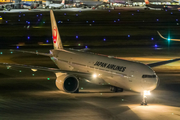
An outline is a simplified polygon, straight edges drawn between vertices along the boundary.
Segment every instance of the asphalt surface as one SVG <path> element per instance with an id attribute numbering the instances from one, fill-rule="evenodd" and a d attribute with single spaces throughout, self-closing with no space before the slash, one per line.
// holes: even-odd
<path id="1" fill-rule="evenodd" d="M 55 85 L 55 76 L 53 73 L 41 71 L 33 72 L 27 69 L 21 69 L 15 68 L 9 69 L 5 66 L 0 66 L 0 119 L 7 120 L 12 119 L 14 120 L 25 119 L 29 120 L 34 119 L 44 119 L 42 120 L 50 119 L 54 120 L 58 119 L 69 120 L 90 120 L 94 119 L 103 120 L 159 120 L 161 119 L 166 120 L 180 120 L 180 102 L 179 104 L 180 96 L 180 83 L 179 66 L 180 62 L 177 62 L 159 67 L 154 69 L 157 73 L 161 81 L 159 87 L 152 91 L 152 95 L 148 98 L 148 106 L 140 106 L 141 98 L 141 94 L 127 91 L 120 93 L 113 93 L 109 91 L 109 86 L 99 86 L 88 83 L 84 81 L 80 81 L 80 93 L 69 94 L 58 90 Z M 125 59 L 140 61 L 144 61 L 147 63 L 164 60 L 177 57 L 179 54 L 173 51 L 179 51 L 179 48 L 170 49 L 168 54 L 166 50 L 168 49 L 140 48 L 113 48 L 107 49 L 91 49 L 91 51 L 116 56 Z M 5 62 L 23 64 L 27 64 L 50 67 L 56 67 L 53 63 L 48 57 L 44 57 L 35 55 L 19 53 L 10 53 L 7 49 L 3 50 L 1 49 L 2 54 L 0 56 L 1 57 L 0 62 Z M 49 51 L 46 49 L 39 49 L 39 51 L 45 52 Z M 160 53 L 164 53 L 163 55 L 159 55 Z M 174 71 L 175 67 L 178 70 Z M 47 80 L 48 77 L 51 80 Z M 168 55 L 171 53 L 171 56 Z"/>

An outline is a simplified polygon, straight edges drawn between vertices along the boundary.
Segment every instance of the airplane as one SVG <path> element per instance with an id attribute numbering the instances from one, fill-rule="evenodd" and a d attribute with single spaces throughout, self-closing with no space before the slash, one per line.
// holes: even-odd
<path id="1" fill-rule="evenodd" d="M 35 8 L 36 8 L 40 5 L 38 3 L 30 2 L 23 2 L 22 4 L 24 8 L 32 9 Z"/>
<path id="2" fill-rule="evenodd" d="M 154 63 L 146 64 L 141 63 L 122 59 L 118 59 L 111 56 L 107 56 L 99 54 L 90 53 L 81 51 L 77 51 L 72 49 L 66 50 L 63 47 L 62 42 L 57 25 L 54 14 L 52 10 L 50 10 L 50 14 L 52 34 L 53 43 L 54 49 L 50 50 L 50 53 L 44 53 L 28 51 L 14 50 L 10 50 L 13 51 L 41 55 L 50 57 L 52 61 L 56 64 L 58 68 L 50 68 L 46 67 L 34 66 L 18 64 L 4 63 L 0 63 L 0 65 L 4 65 L 10 68 L 14 67 L 27 68 L 31 69 L 33 71 L 42 70 L 47 71 L 54 72 L 56 76 L 56 85 L 59 90 L 70 93 L 79 93 L 79 81 L 84 80 L 91 83 L 99 85 L 109 85 L 112 92 L 123 92 L 123 90 L 128 90 L 142 93 L 142 101 L 141 105 L 147 105 L 147 95 L 150 95 L 150 91 L 154 90 L 158 86 L 160 81 L 154 70 L 151 68 L 155 67 L 173 62 L 180 60 L 180 58 L 168 60 L 169 61 L 163 61 Z"/>
<path id="3" fill-rule="evenodd" d="M 5 10 L 10 11 L 12 8 L 12 3 L 7 3 L 9 2 L 5 3 L 0 2 L 0 10 Z"/>
<path id="4" fill-rule="evenodd" d="M 180 39 L 176 39 L 166 38 L 161 35 L 159 31 L 157 31 L 158 35 L 162 38 L 169 41 L 169 40 L 174 41 L 180 41 Z"/>
<path id="5" fill-rule="evenodd" d="M 88 8 L 86 7 L 91 8 L 97 8 L 98 6 L 105 5 L 109 4 L 108 0 L 103 0 L 105 1 L 84 1 L 80 2 L 80 5 L 78 6 L 81 6 L 85 8 Z"/>
<path id="6" fill-rule="evenodd" d="M 56 3 L 52 3 L 45 7 L 47 8 L 51 8 L 56 9 L 54 8 L 58 9 L 59 7 L 59 9 L 63 8 L 65 4 L 65 0 L 62 0 L 61 4 Z"/>
<path id="7" fill-rule="evenodd" d="M 162 10 L 175 9 L 176 9 L 180 8 L 180 5 L 161 5 L 151 4 L 150 5 L 149 0 L 145 0 L 146 7 L 145 10 L 149 10 L 151 8 L 158 8 Z"/>

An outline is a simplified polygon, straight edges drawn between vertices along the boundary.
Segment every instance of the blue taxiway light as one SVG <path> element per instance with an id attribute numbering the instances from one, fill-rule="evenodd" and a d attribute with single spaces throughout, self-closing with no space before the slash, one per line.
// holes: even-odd
<path id="1" fill-rule="evenodd" d="M 139 10 L 136 11 L 139 12 Z"/>
<path id="2" fill-rule="evenodd" d="M 120 21 L 120 19 L 117 20 Z"/>
<path id="3" fill-rule="evenodd" d="M 113 21 L 116 22 L 116 20 Z"/>
<path id="4" fill-rule="evenodd" d="M 151 38 L 151 40 L 154 40 L 154 38 Z"/>
<path id="5" fill-rule="evenodd" d="M 132 15 L 134 15 L 133 13 Z"/>
<path id="6" fill-rule="evenodd" d="M 18 16 L 21 17 L 21 15 Z"/>
<path id="7" fill-rule="evenodd" d="M 78 36 L 75 37 L 78 38 Z"/>
<path id="8" fill-rule="evenodd" d="M 27 23 L 30 24 L 30 22 Z"/>
<path id="9" fill-rule="evenodd" d="M 8 23 L 8 21 L 5 22 Z"/>
<path id="10" fill-rule="evenodd" d="M 66 15 L 66 13 L 63 14 Z"/>
<path id="11" fill-rule="evenodd" d="M 25 16 L 25 14 L 22 15 Z"/>
<path id="12" fill-rule="evenodd" d="M 130 37 L 130 35 L 127 36 Z"/>
<path id="13" fill-rule="evenodd" d="M 58 21 L 58 23 L 61 23 L 61 21 Z"/>
<path id="14" fill-rule="evenodd" d="M 78 16 L 78 14 L 75 15 Z"/>
<path id="15" fill-rule="evenodd" d="M 40 14 L 41 16 L 43 15 L 41 14 Z"/>
<path id="16" fill-rule="evenodd" d="M 173 12 L 170 13 L 173 14 Z"/>
<path id="17" fill-rule="evenodd" d="M 178 21 L 178 19 L 175 20 Z"/>
<path id="18" fill-rule="evenodd" d="M 27 38 L 30 39 L 29 35 Z"/>
<path id="19" fill-rule="evenodd" d="M 39 16 L 38 14 L 37 17 Z"/>
<path id="20" fill-rule="evenodd" d="M 106 38 L 102 39 L 105 41 L 106 41 Z"/>
<path id="21" fill-rule="evenodd" d="M 96 21 L 91 21 L 94 23 Z"/>
<path id="22" fill-rule="evenodd" d="M 66 20 L 69 21 L 69 19 Z"/>
<path id="23" fill-rule="evenodd" d="M 20 21 L 20 19 L 17 20 Z"/>
<path id="24" fill-rule="evenodd" d="M 18 49 L 19 49 L 19 46 L 15 47 Z"/>
<path id="25" fill-rule="evenodd" d="M 159 19 L 156 20 L 159 21 Z"/>
<path id="26" fill-rule="evenodd" d="M 156 45 L 155 43 L 154 47 L 158 47 L 157 43 Z"/>
<path id="27" fill-rule="evenodd" d="M 110 10 L 109 11 L 110 13 Z"/>
<path id="28" fill-rule="evenodd" d="M 85 46 L 85 48 L 88 48 L 88 46 Z"/>
<path id="29" fill-rule="evenodd" d="M 50 41 L 46 40 L 47 43 Z"/>
<path id="30" fill-rule="evenodd" d="M 119 12 L 118 14 L 120 14 Z"/>

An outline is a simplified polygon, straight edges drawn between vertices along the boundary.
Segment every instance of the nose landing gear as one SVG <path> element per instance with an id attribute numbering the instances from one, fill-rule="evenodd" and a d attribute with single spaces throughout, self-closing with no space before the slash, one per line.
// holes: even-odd
<path id="1" fill-rule="evenodd" d="M 141 105 L 147 105 L 147 96 L 143 95 L 143 99 L 141 103 Z"/>
<path id="2" fill-rule="evenodd" d="M 150 95 L 150 91 L 147 91 L 145 90 L 142 95 L 143 95 L 143 99 L 142 100 L 141 105 L 147 105 L 147 96 Z"/>

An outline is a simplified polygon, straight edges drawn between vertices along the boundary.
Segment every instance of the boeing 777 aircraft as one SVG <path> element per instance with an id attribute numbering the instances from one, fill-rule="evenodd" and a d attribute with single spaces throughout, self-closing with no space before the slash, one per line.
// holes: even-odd
<path id="1" fill-rule="evenodd" d="M 48 8 L 53 8 L 51 9 L 55 8 L 53 9 L 57 8 L 55 9 L 59 8 L 59 9 L 63 8 L 65 4 L 65 0 L 62 0 L 61 4 L 56 3 L 52 3 L 45 7 Z"/>
<path id="2" fill-rule="evenodd" d="M 80 6 L 87 7 L 92 8 L 90 7 L 97 8 L 98 6 L 105 5 L 109 4 L 108 0 L 104 0 L 102 1 L 82 1 L 80 2 Z"/>
<path id="3" fill-rule="evenodd" d="M 114 92 L 123 91 L 123 89 L 143 93 L 143 100 L 141 104 L 147 105 L 147 95 L 158 86 L 159 82 L 158 76 L 156 74 L 151 68 L 154 67 L 165 64 L 180 60 L 179 58 L 172 60 L 155 63 L 147 64 L 147 65 L 137 62 L 130 61 L 126 60 L 103 56 L 97 54 L 82 52 L 83 51 L 67 50 L 63 49 L 63 47 L 61 39 L 56 22 L 53 11 L 51 9 L 50 11 L 51 25 L 52 29 L 53 43 L 54 49 L 50 50 L 50 54 L 44 53 L 34 52 L 20 51 L 26 53 L 31 53 L 40 55 L 49 56 L 57 66 L 60 69 L 54 68 L 49 68 L 45 67 L 33 66 L 5 63 L 0 63 L 2 65 L 18 67 L 29 68 L 33 70 L 39 70 L 50 71 L 55 73 L 57 78 L 56 83 L 57 88 L 65 92 L 73 93 L 77 93 L 79 90 L 79 79 L 88 81 L 95 84 L 102 85 L 111 85 L 110 90 Z"/>
<path id="4" fill-rule="evenodd" d="M 154 8 L 158 8 L 163 10 L 172 9 L 176 9 L 180 8 L 180 5 L 161 5 L 151 4 L 150 5 L 149 0 L 145 0 L 146 6 L 147 8 L 144 9 Z"/>

